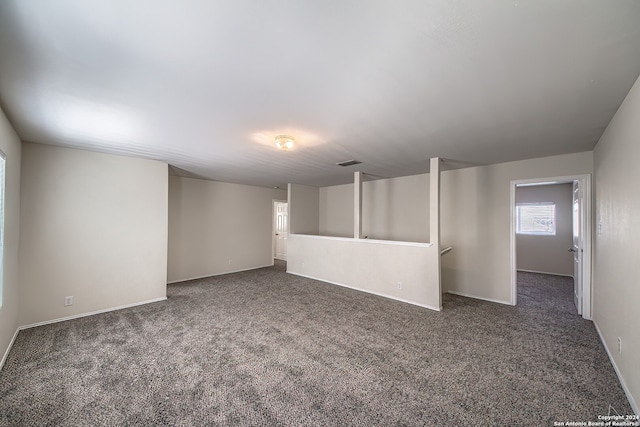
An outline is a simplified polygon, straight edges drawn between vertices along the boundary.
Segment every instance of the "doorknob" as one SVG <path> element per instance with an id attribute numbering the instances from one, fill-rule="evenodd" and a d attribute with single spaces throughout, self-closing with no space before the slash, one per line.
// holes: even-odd
<path id="1" fill-rule="evenodd" d="M 568 251 L 571 252 L 575 252 L 577 251 L 573 248 L 569 248 Z"/>

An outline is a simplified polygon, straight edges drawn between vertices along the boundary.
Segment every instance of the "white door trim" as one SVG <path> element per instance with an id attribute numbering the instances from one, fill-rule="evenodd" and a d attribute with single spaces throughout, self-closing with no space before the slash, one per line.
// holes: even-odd
<path id="1" fill-rule="evenodd" d="M 516 228 L 516 219 L 515 196 L 516 186 L 524 184 L 567 183 L 579 181 L 584 195 L 584 202 L 582 230 L 584 241 L 584 247 L 582 271 L 583 285 L 583 302 L 582 317 L 589 320 L 592 319 L 592 220 L 592 199 L 591 178 L 590 174 L 540 178 L 521 180 L 512 180 L 510 184 L 510 208 L 511 212 L 510 221 L 510 261 L 511 283 L 511 294 L 510 301 L 511 305 L 516 305 L 517 301 Z"/>
<path id="2" fill-rule="evenodd" d="M 272 199 L 272 231 L 271 235 L 272 239 L 272 254 L 271 258 L 273 266 L 274 262 L 276 253 L 276 237 L 275 239 L 276 231 L 276 203 L 288 203 L 288 200 Z"/>

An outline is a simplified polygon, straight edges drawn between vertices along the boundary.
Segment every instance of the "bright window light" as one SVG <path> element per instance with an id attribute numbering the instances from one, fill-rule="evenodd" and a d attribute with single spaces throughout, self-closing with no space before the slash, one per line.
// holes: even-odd
<path id="1" fill-rule="evenodd" d="M 556 235 L 556 208 L 555 203 L 548 202 L 542 203 L 516 204 L 517 226 L 516 234 L 541 235 Z"/>

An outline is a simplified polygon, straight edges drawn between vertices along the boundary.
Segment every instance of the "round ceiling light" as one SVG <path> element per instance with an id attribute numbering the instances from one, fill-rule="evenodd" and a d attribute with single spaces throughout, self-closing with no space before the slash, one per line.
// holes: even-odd
<path id="1" fill-rule="evenodd" d="M 275 137 L 276 145 L 279 148 L 283 150 L 290 150 L 294 148 L 295 142 L 293 138 L 293 137 L 286 135 L 279 135 Z"/>

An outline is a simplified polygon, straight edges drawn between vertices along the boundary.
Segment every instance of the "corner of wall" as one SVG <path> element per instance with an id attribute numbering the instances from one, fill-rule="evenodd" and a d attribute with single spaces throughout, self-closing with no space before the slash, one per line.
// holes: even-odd
<path id="1" fill-rule="evenodd" d="M 604 132 L 593 151 L 595 201 L 594 208 L 593 305 L 593 319 L 610 358 L 634 410 L 638 414 L 637 402 L 640 398 L 640 371 L 638 367 L 638 355 L 640 351 L 640 336 L 637 332 L 640 322 L 637 314 L 637 302 L 640 298 L 640 289 L 637 285 L 637 255 L 640 251 L 640 229 L 637 225 L 637 213 L 640 209 L 640 196 L 637 190 L 637 183 L 640 179 L 640 170 L 636 164 L 640 155 L 640 125 L 637 119 L 640 114 L 640 78 L 638 78 Z M 622 343 L 618 351 L 618 339 Z"/>
<path id="2" fill-rule="evenodd" d="M 39 144 L 24 144 L 22 160 L 22 182 L 20 196 L 21 211 L 19 257 L 20 281 L 19 326 L 94 312 L 166 296 L 168 205 L 168 184 L 166 163 L 156 161 Z M 74 296 L 73 306 L 64 306 L 65 296 Z"/>
<path id="3" fill-rule="evenodd" d="M 0 307 L 0 354 L 4 355 L 0 363 L 0 370 L 18 333 L 19 319 L 19 312 L 18 308 L 20 299 L 19 264 L 18 250 L 20 242 L 20 203 L 21 181 L 22 145 L 19 137 L 2 110 L 0 108 L 0 148 L 6 157 L 5 172 L 5 192 L 4 255 L 2 273 L 3 273 L 1 290 L 2 294 L 2 303 Z"/>

